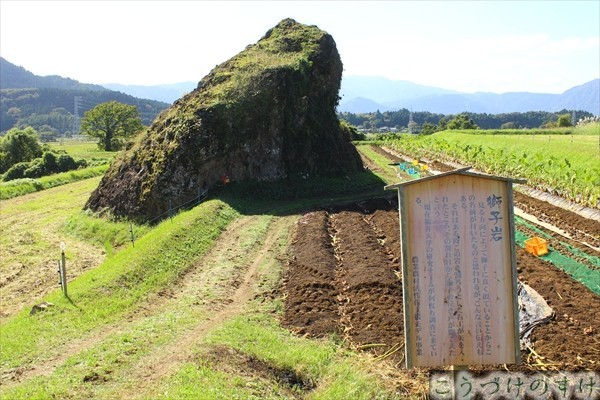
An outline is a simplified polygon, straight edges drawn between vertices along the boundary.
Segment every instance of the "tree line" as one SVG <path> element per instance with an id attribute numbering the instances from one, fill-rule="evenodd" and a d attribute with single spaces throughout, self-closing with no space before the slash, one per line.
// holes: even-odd
<path id="1" fill-rule="evenodd" d="M 563 110 L 556 112 L 536 111 L 495 114 L 465 112 L 457 115 L 450 115 L 438 114 L 425 111 L 412 112 L 412 119 L 419 129 L 427 131 L 431 129 L 439 130 L 448 129 L 472 129 L 476 127 L 483 129 L 524 129 L 559 126 L 559 118 L 568 115 L 569 121 L 576 121 L 582 118 L 594 117 L 590 112 L 579 110 Z M 397 111 L 386 111 L 382 113 L 378 111 L 369 113 L 358 113 L 344 112 L 338 113 L 338 117 L 355 127 L 370 130 L 377 130 L 384 127 L 401 129 L 409 126 L 411 111 L 405 108 Z M 461 126 L 453 128 L 447 126 L 452 120 L 461 123 L 466 123 L 470 126 Z"/>

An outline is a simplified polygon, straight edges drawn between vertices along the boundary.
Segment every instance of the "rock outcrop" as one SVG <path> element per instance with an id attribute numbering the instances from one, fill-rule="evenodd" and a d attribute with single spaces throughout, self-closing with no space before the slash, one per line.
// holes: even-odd
<path id="1" fill-rule="evenodd" d="M 335 112 L 341 80 L 342 64 L 333 37 L 315 26 L 307 26 L 286 18 L 269 31 L 255 44 L 215 68 L 199 82 L 197 89 L 177 101 L 157 118 L 145 133 L 140 135 L 132 146 L 115 160 L 86 204 L 87 209 L 139 220 L 149 220 L 167 210 L 169 198 L 184 201 L 197 195 L 199 188 L 210 188 L 225 174 L 232 181 L 250 180 L 271 181 L 296 175 L 339 175 L 359 170 L 363 165 L 349 138 L 343 135 Z"/>

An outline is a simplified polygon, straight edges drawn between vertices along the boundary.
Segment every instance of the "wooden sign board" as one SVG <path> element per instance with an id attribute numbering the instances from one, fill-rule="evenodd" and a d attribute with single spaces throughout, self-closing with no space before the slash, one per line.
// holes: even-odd
<path id="1" fill-rule="evenodd" d="M 407 369 L 415 366 L 432 367 L 452 365 L 517 364 L 520 360 L 513 207 L 512 180 L 490 176 L 468 173 L 467 168 L 386 187 L 398 190 L 403 270 L 403 288 L 406 358 Z"/>

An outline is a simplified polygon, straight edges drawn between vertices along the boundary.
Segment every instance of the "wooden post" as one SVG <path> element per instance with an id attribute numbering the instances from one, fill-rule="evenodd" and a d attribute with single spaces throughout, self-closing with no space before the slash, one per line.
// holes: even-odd
<path id="1" fill-rule="evenodd" d="M 61 264 L 61 260 L 57 260 L 57 265 L 58 269 L 57 270 L 59 278 L 59 284 L 61 287 L 61 291 L 62 289 L 62 279 Z"/>
<path id="2" fill-rule="evenodd" d="M 173 215 L 172 204 L 172 200 L 169 200 L 169 207 L 170 219 L 172 223 Z"/>
<path id="3" fill-rule="evenodd" d="M 66 258 L 65 254 L 66 244 L 62 241 L 60 245 L 61 251 L 61 283 L 63 292 L 66 297 L 68 297 L 67 287 L 66 270 Z"/>
<path id="4" fill-rule="evenodd" d="M 130 228 L 131 238 L 132 246 L 135 247 L 135 239 L 134 235 L 133 226 L 131 222 L 130 224 Z"/>

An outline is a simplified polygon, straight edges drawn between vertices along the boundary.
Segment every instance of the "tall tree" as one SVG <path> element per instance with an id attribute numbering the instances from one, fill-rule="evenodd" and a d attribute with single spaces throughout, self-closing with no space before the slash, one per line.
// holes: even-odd
<path id="1" fill-rule="evenodd" d="M 111 151 L 119 150 L 123 144 L 123 139 L 130 137 L 141 131 L 143 127 L 139 113 L 136 106 L 128 105 L 114 101 L 110 101 L 101 104 L 86 112 L 81 122 L 81 131 L 82 133 L 99 139 L 98 145 L 101 150 Z"/>
<path id="2" fill-rule="evenodd" d="M 38 136 L 35 130 L 30 127 L 23 129 L 13 128 L 9 130 L 5 137 L 0 137 L 0 173 L 3 173 L 13 165 L 20 162 L 26 162 L 42 156 L 43 149 L 38 140 Z"/>
<path id="3" fill-rule="evenodd" d="M 478 129 L 478 127 L 468 113 L 464 112 L 456 116 L 451 120 L 447 123 L 447 129 L 454 130 Z"/>
<path id="4" fill-rule="evenodd" d="M 558 127 L 567 127 L 572 126 L 571 117 L 571 115 L 566 113 L 564 114 L 559 115 L 557 122 Z"/>

